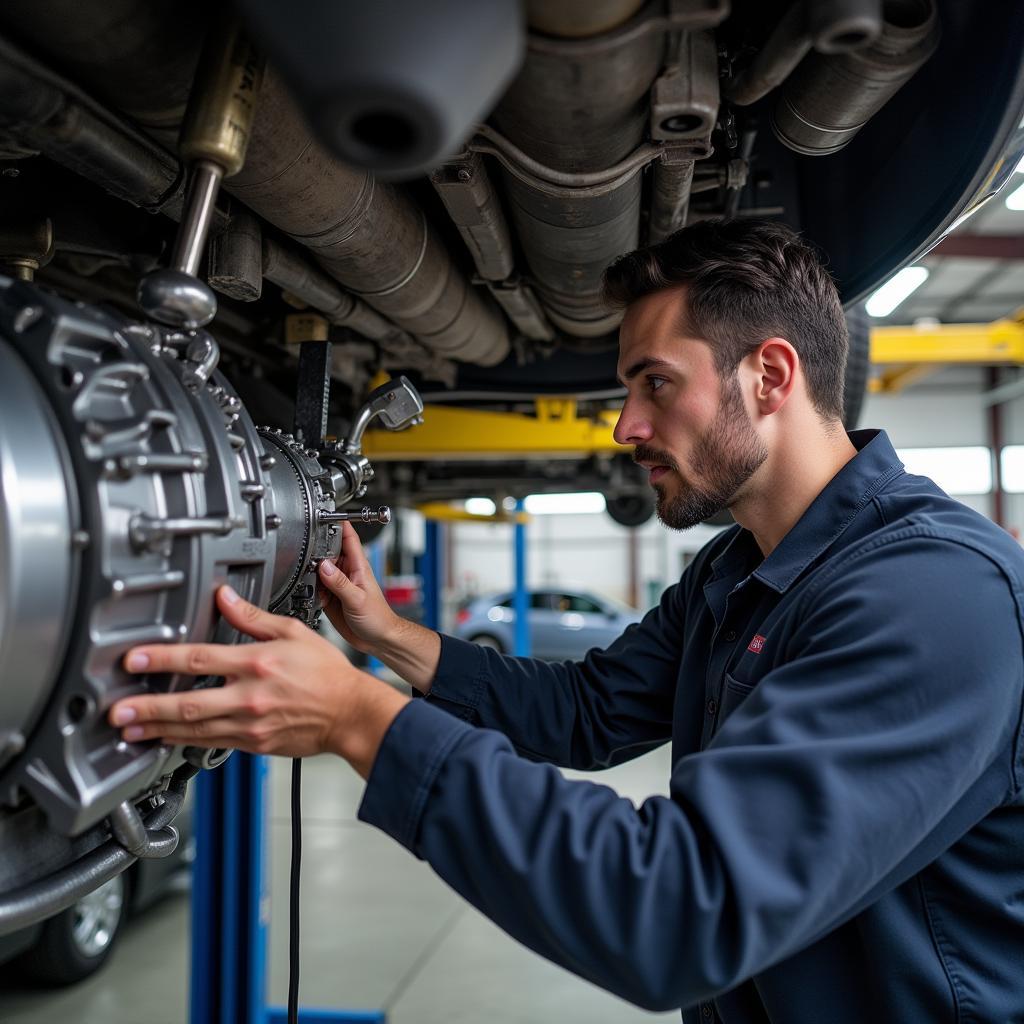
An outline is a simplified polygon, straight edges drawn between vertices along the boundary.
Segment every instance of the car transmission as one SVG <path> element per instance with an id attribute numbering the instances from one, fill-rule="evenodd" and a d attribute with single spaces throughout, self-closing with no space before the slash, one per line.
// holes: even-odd
<path id="1" fill-rule="evenodd" d="M 232 642 L 239 636 L 217 617 L 212 596 L 226 582 L 249 601 L 314 625 L 319 614 L 315 566 L 340 552 L 341 520 L 387 521 L 389 509 L 343 512 L 342 506 L 365 493 L 373 469 L 360 451 L 361 434 L 375 417 L 390 429 L 407 426 L 423 412 L 419 396 L 403 377 L 378 389 L 356 419 L 348 439 L 313 447 L 287 433 L 256 426 L 231 385 L 218 371 L 219 345 L 209 332 L 138 322 L 60 298 L 24 281 L 0 279 L 0 833 L 5 854 L 0 877 L 0 933 L 56 912 L 140 856 L 164 855 L 173 850 L 174 834 L 166 828 L 183 794 L 185 777 L 221 762 L 228 752 L 125 743 L 105 719 L 111 705 L 140 685 L 120 667 L 124 652 L 139 643 Z M 153 692 L 219 684 L 219 679 L 154 674 L 140 681 Z"/>

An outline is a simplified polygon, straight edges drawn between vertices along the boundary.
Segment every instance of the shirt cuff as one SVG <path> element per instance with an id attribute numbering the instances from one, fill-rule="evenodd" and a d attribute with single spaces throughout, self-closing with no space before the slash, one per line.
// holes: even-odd
<path id="1" fill-rule="evenodd" d="M 435 702 L 447 712 L 463 719 L 469 719 L 479 703 L 484 685 L 486 669 L 483 649 L 477 645 L 440 633 L 441 649 L 437 671 L 426 696 L 428 701 Z"/>
<path id="2" fill-rule="evenodd" d="M 467 735 L 474 731 L 473 727 L 421 700 L 409 702 L 392 722 L 377 753 L 358 812 L 358 819 L 382 830 L 418 856 L 416 846 L 419 824 L 433 783 L 443 763 L 454 747 Z"/>

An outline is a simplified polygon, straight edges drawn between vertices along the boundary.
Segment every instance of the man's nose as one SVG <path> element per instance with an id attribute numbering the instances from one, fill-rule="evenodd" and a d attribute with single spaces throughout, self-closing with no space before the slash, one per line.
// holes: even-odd
<path id="1" fill-rule="evenodd" d="M 613 432 L 613 438 L 618 443 L 624 445 L 643 443 L 649 440 L 652 435 L 652 431 L 647 420 L 636 412 L 634 404 L 627 398 L 620 413 Z"/>

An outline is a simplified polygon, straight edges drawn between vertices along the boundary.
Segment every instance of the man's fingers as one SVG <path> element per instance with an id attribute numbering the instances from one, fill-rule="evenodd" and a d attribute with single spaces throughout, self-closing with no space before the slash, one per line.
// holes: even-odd
<path id="1" fill-rule="evenodd" d="M 372 570 L 357 532 L 350 522 L 342 522 L 342 544 L 341 557 L 345 562 L 350 576 L 355 574 L 360 568 L 372 576 Z"/>
<path id="2" fill-rule="evenodd" d="M 235 646 L 220 644 L 160 644 L 133 648 L 124 656 L 123 663 L 126 670 L 133 673 L 179 673 L 198 676 L 223 676 L 235 674 L 245 666 L 251 654 L 251 645 Z"/>
<path id="3" fill-rule="evenodd" d="M 219 718 L 190 723 L 156 721 L 122 728 L 122 738 L 129 742 L 139 742 L 156 739 L 160 740 L 170 745 L 192 745 L 211 748 L 226 747 L 236 747 L 246 742 L 246 738 L 239 729 L 239 722 L 228 718 Z"/>
<path id="4" fill-rule="evenodd" d="M 239 710 L 241 706 L 239 696 L 233 687 L 217 687 L 209 689 L 194 690 L 163 694 L 144 694 L 126 698 L 114 704 L 108 715 L 109 722 L 116 726 L 130 726 L 137 727 L 151 723 L 159 723 L 165 727 L 168 723 L 187 723 L 194 725 L 210 721 Z"/>
<path id="5" fill-rule="evenodd" d="M 295 619 L 265 611 L 240 597 L 229 585 L 219 587 L 216 596 L 217 606 L 226 620 L 237 629 L 259 640 L 268 640 L 294 637 L 301 624 Z"/>
<path id="6" fill-rule="evenodd" d="M 325 559 L 320 563 L 318 575 L 321 585 L 332 595 L 336 596 L 343 605 L 352 599 L 362 597 L 362 592 L 338 566 L 329 560 Z"/>

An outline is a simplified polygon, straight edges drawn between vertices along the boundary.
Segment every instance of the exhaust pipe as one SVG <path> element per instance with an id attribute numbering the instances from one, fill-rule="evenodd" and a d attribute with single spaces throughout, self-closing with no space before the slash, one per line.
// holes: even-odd
<path id="1" fill-rule="evenodd" d="M 772 128 L 778 139 L 789 148 L 806 155 L 826 155 L 837 152 L 850 143 L 857 133 L 913 76 L 935 51 L 939 40 L 939 25 L 934 0 L 885 0 L 883 7 L 883 28 L 877 39 L 867 47 L 836 55 L 811 54 L 784 85 L 772 114 Z"/>

